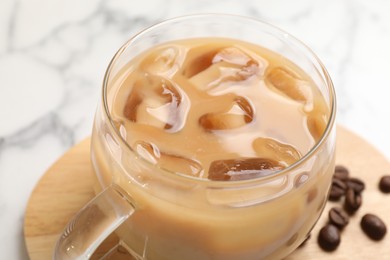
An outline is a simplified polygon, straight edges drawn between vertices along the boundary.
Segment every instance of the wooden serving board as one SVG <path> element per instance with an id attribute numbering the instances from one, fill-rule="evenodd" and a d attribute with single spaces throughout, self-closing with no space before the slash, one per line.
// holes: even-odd
<path id="1" fill-rule="evenodd" d="M 383 240 L 378 242 L 372 241 L 363 233 L 359 225 L 361 217 L 367 213 L 373 213 L 381 217 L 390 229 L 390 194 L 382 194 L 377 187 L 381 175 L 390 174 L 390 163 L 374 148 L 364 140 L 342 127 L 338 127 L 337 140 L 337 151 L 336 162 L 349 168 L 352 176 L 360 178 L 366 182 L 366 189 L 363 193 L 363 205 L 355 215 L 351 217 L 349 225 L 342 232 L 341 243 L 338 249 L 332 253 L 324 252 L 317 246 L 317 237 L 319 229 L 327 222 L 329 208 L 339 203 L 328 202 L 322 216 L 313 230 L 310 240 L 302 247 L 298 249 L 285 260 L 338 259 L 390 259 L 390 233 Z M 41 179 L 32 193 L 25 212 L 24 233 L 27 249 L 31 260 L 42 260 L 51 259 L 55 243 L 66 224 L 74 214 L 94 196 L 94 175 L 89 156 L 90 140 L 86 139 L 71 149 L 54 164 L 48 170 Z M 117 243 L 117 237 L 113 234 L 99 247 L 92 258 L 98 259 Z M 111 259 L 119 259 L 115 257 Z"/>

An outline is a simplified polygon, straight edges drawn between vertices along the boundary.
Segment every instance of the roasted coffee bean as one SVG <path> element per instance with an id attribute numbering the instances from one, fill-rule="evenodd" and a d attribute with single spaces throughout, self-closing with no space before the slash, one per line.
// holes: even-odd
<path id="1" fill-rule="evenodd" d="M 329 195 L 329 200 L 333 201 L 337 201 L 338 200 L 344 195 L 347 187 L 345 183 L 339 179 L 333 178 L 332 180 L 331 189 Z"/>
<path id="2" fill-rule="evenodd" d="M 386 225 L 385 224 L 378 216 L 371 214 L 367 214 L 362 217 L 360 224 L 362 229 L 365 233 L 369 237 L 374 240 L 381 240 L 385 235 L 387 231 Z"/>
<path id="3" fill-rule="evenodd" d="M 350 188 L 354 189 L 355 192 L 360 193 L 365 189 L 365 185 L 363 181 L 357 178 L 349 178 L 346 183 L 347 183 L 347 187 Z"/>
<path id="4" fill-rule="evenodd" d="M 329 214 L 329 221 L 330 223 L 335 225 L 336 226 L 340 229 L 344 228 L 349 222 L 349 217 L 347 213 L 341 208 L 337 207 L 334 207 L 330 209 Z"/>
<path id="5" fill-rule="evenodd" d="M 344 166 L 340 165 L 336 165 L 333 177 L 342 181 L 347 181 L 349 177 L 349 170 Z"/>
<path id="6" fill-rule="evenodd" d="M 390 193 L 390 175 L 386 175 L 388 176 L 383 176 L 380 180 L 379 185 L 379 189 L 384 193 Z"/>
<path id="7" fill-rule="evenodd" d="M 319 245 L 323 250 L 328 251 L 334 251 L 339 245 L 341 240 L 340 239 L 340 233 L 337 227 L 331 224 L 328 224 L 322 228 L 319 233 L 318 240 L 317 240 Z"/>
<path id="8" fill-rule="evenodd" d="M 353 213 L 357 211 L 360 207 L 362 203 L 362 197 L 360 193 L 356 192 L 355 191 L 353 188 L 348 188 L 346 193 L 345 202 L 344 206 L 348 213 Z"/>

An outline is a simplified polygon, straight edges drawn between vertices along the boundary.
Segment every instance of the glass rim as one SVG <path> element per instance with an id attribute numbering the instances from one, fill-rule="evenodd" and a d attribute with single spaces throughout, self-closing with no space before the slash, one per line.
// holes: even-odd
<path id="1" fill-rule="evenodd" d="M 289 33 L 278 27 L 259 19 L 238 15 L 215 13 L 208 13 L 204 14 L 195 14 L 180 16 L 164 20 L 153 24 L 140 31 L 134 35 L 119 48 L 109 63 L 103 78 L 102 99 L 104 110 L 104 114 L 108 119 L 110 127 L 116 138 L 121 144 L 125 146 L 128 151 L 138 156 L 147 165 L 160 171 L 176 177 L 182 178 L 186 181 L 195 181 L 200 183 L 213 184 L 228 186 L 235 186 L 243 184 L 252 184 L 272 180 L 284 176 L 309 160 L 323 145 L 328 138 L 334 127 L 336 114 L 336 99 L 334 86 L 330 76 L 324 65 L 317 55 L 303 42 Z M 157 28 L 176 21 L 205 18 L 211 17 L 219 17 L 225 19 L 238 19 L 244 22 L 245 21 L 258 24 L 267 27 L 275 32 L 282 34 L 302 47 L 309 53 L 310 62 L 321 69 L 321 79 L 325 84 L 327 88 L 329 101 L 330 115 L 325 129 L 320 138 L 310 150 L 296 162 L 281 170 L 271 174 L 244 180 L 222 181 L 211 180 L 207 178 L 203 178 L 195 177 L 170 171 L 167 169 L 161 168 L 145 159 L 134 150 L 122 136 L 116 127 L 114 121 L 111 116 L 107 100 L 107 92 L 108 82 L 112 68 L 117 60 L 128 46 L 148 32 Z"/>

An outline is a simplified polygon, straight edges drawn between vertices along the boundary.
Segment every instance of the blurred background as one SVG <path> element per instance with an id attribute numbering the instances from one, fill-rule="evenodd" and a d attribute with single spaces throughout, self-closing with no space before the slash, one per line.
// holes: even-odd
<path id="1" fill-rule="evenodd" d="M 335 85 L 338 101 L 338 123 L 362 136 L 390 158 L 390 125 L 389 121 L 390 101 L 389 63 L 390 57 L 390 2 L 385 0 L 294 0 L 255 0 L 212 0 L 145 0 L 141 1 L 117 0 L 0 0 L 0 221 L 2 228 L 0 235 L 0 259 L 28 259 L 23 240 L 23 214 L 30 194 L 36 183 L 48 167 L 73 145 L 90 135 L 93 117 L 100 95 L 103 76 L 110 59 L 124 42 L 140 30 L 164 19 L 187 14 L 208 12 L 238 14 L 261 19 L 277 26 L 297 37 L 313 49 L 327 67 Z"/>

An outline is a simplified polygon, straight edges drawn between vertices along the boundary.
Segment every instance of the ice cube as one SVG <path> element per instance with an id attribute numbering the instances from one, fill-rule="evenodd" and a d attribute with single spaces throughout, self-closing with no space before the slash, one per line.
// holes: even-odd
<path id="1" fill-rule="evenodd" d="M 213 64 L 223 61 L 233 65 L 236 65 L 240 67 L 249 66 L 258 63 L 255 61 L 248 55 L 239 49 L 235 47 L 228 47 L 222 49 L 218 52 L 217 52 L 212 61 Z"/>
<path id="2" fill-rule="evenodd" d="M 324 132 L 326 128 L 328 119 L 327 118 L 326 114 L 322 113 L 318 111 L 312 111 L 312 112 L 308 114 L 307 121 L 308 128 L 311 134 L 316 141 L 320 139 Z"/>
<path id="3" fill-rule="evenodd" d="M 266 82 L 280 91 L 292 99 L 303 103 L 307 103 L 312 102 L 312 98 L 313 94 L 310 86 L 308 82 L 302 79 L 295 73 L 289 69 L 282 67 L 276 67 L 271 70 L 266 76 Z"/>
<path id="4" fill-rule="evenodd" d="M 176 155 L 166 154 L 163 153 L 158 163 L 159 166 L 171 172 L 194 177 L 201 177 L 203 170 L 202 166 L 196 161 L 191 159 Z"/>
<path id="5" fill-rule="evenodd" d="M 216 181 L 231 181 L 244 180 L 267 176 L 277 171 L 281 170 L 285 167 L 276 161 L 271 159 L 259 158 L 240 158 L 238 159 L 218 160 L 211 163 L 208 174 L 208 179 Z"/>
<path id="6" fill-rule="evenodd" d="M 125 123 L 122 120 L 118 119 L 113 119 L 112 122 L 115 127 L 119 132 L 120 135 L 125 141 L 127 137 L 127 132 L 125 127 Z"/>
<path id="7" fill-rule="evenodd" d="M 124 117 L 133 122 L 137 122 L 137 110 L 139 106 L 142 102 L 143 100 L 143 96 L 139 84 L 135 84 L 135 85 L 129 95 L 126 102 L 124 107 L 123 112 Z"/>
<path id="8" fill-rule="evenodd" d="M 192 73 L 191 75 L 190 82 L 200 89 L 207 90 L 214 88 L 224 83 L 231 82 L 239 82 L 244 81 L 253 76 L 259 74 L 259 63 L 254 59 L 237 48 L 233 47 L 227 47 L 229 48 L 224 48 L 215 53 L 214 57 L 213 57 L 209 66 L 202 65 L 203 70 L 199 69 L 200 67 L 195 71 L 198 73 Z M 207 55 L 207 64 L 209 61 L 211 54 Z"/>
<path id="9" fill-rule="evenodd" d="M 160 151 L 156 145 L 151 143 L 149 143 L 142 141 L 137 141 L 134 146 L 135 147 L 135 151 L 143 158 L 153 164 L 156 164 L 161 156 Z"/>
<path id="10" fill-rule="evenodd" d="M 199 119 L 199 123 L 203 129 L 207 131 L 218 130 L 225 130 L 238 128 L 248 124 L 253 121 L 254 111 L 250 103 L 244 97 L 236 96 L 228 106 L 221 112 L 215 112 L 209 113 L 202 115 Z"/>
<path id="11" fill-rule="evenodd" d="M 206 51 L 202 48 L 194 48 L 190 50 L 189 51 L 187 55 L 187 59 L 183 65 L 183 68 L 182 73 L 185 77 L 190 78 L 199 73 L 205 70 L 212 65 L 212 62 L 219 49 L 217 48 L 211 48 L 210 50 Z"/>
<path id="12" fill-rule="evenodd" d="M 253 148 L 258 156 L 265 158 L 271 158 L 276 161 L 282 165 L 286 167 L 294 163 L 300 159 L 301 155 L 292 145 L 281 143 L 276 140 L 271 138 L 259 137 L 254 140 L 252 144 Z"/>
<path id="13" fill-rule="evenodd" d="M 326 128 L 329 118 L 329 108 L 325 101 L 320 92 L 314 92 L 315 96 L 315 102 L 313 105 L 311 110 L 306 111 L 307 115 L 307 125 L 310 132 L 315 141 L 319 140 L 323 134 Z"/>
<path id="14" fill-rule="evenodd" d="M 128 120 L 142 124 L 151 125 L 163 129 L 170 129 L 180 122 L 180 108 L 182 97 L 177 88 L 168 80 L 161 77 L 146 75 L 145 77 L 136 81 L 127 99 L 123 112 L 124 115 Z"/>
<path id="15" fill-rule="evenodd" d="M 181 64 L 181 59 L 183 55 L 181 55 L 181 49 L 176 46 L 170 46 L 168 47 L 160 48 L 156 50 L 147 56 L 140 64 L 140 68 L 146 72 L 153 75 L 159 75 L 172 76 L 179 68 Z"/>
<path id="16" fill-rule="evenodd" d="M 203 167 L 197 161 L 177 155 L 167 153 L 160 151 L 158 147 L 154 144 L 142 141 L 135 142 L 135 149 L 139 155 L 148 161 L 152 163 L 165 170 L 178 174 L 186 175 L 194 177 L 200 177 L 203 173 Z"/>

